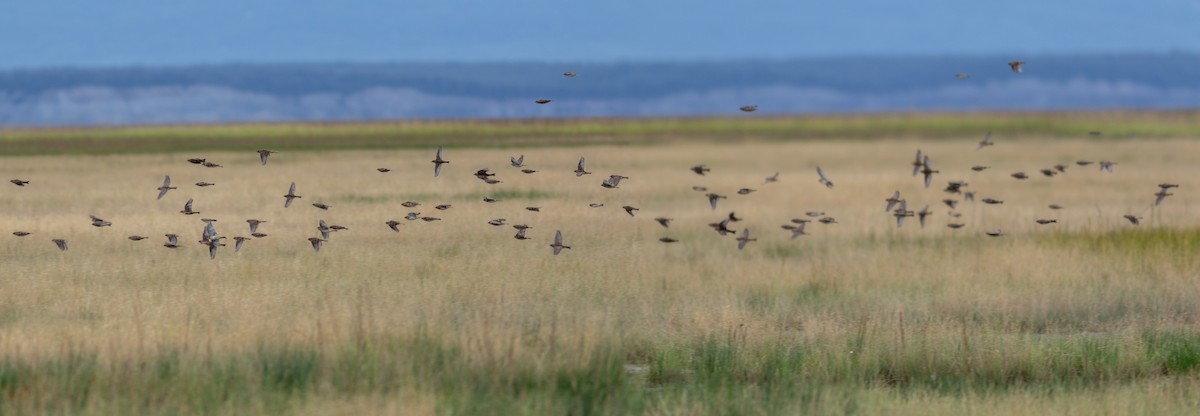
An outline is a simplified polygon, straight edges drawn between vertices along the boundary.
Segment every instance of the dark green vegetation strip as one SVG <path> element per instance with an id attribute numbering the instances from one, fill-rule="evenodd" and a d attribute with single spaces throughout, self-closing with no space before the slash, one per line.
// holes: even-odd
<path id="1" fill-rule="evenodd" d="M 1140 137 L 1200 137 L 1200 112 L 1096 112 L 1092 113 L 1019 113 L 899 114 L 826 116 L 762 117 L 751 115 L 732 117 L 653 119 L 588 119 L 411 121 L 395 122 L 250 124 L 90 128 L 0 129 L 0 155 L 62 155 L 179 152 L 203 150 L 243 151 L 264 148 L 287 151 L 337 149 L 390 149 L 421 148 L 439 145 L 451 147 L 500 147 L 578 145 L 602 143 L 645 143 L 669 140 L 735 140 L 874 139 L 908 137 L 927 139 L 977 137 L 990 130 L 1001 137 L 1091 137 L 1088 132 L 1099 131 L 1098 140 Z"/>
<path id="2" fill-rule="evenodd" d="M 950 395 L 1028 390 L 1063 391 L 1166 377 L 1193 377 L 1200 368 L 1200 336 L 1181 332 L 1149 332 L 1134 340 L 1089 337 L 1025 338 L 1020 353 L 1006 354 L 980 338 L 939 350 L 923 349 L 921 339 L 913 338 L 910 350 L 871 345 L 864 328 L 844 345 L 824 346 L 794 342 L 748 345 L 740 331 L 704 337 L 680 344 L 653 346 L 636 342 L 596 349 L 590 358 L 568 368 L 548 368 L 533 362 L 495 357 L 479 358 L 427 337 L 365 341 L 332 351 L 311 346 L 268 347 L 230 356 L 200 357 L 193 354 L 164 352 L 143 362 L 103 363 L 92 353 L 79 351 L 35 362 L 0 360 L 0 414 L 30 413 L 216 414 L 231 408 L 256 408 L 267 414 L 291 413 L 310 400 L 385 396 L 415 390 L 435 398 L 440 414 L 635 414 L 675 403 L 698 405 L 715 414 L 735 410 L 771 414 L 798 408 L 822 410 L 831 394 L 850 397 L 854 391 L 872 387 Z"/>

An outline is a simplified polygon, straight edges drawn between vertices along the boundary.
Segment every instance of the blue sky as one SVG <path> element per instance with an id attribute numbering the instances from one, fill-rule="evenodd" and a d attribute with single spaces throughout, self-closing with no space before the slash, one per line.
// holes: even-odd
<path id="1" fill-rule="evenodd" d="M 1193 0 L 1149 0 L 1139 1 L 1092 0 L 924 1 L 866 0 L 808 2 L 776 0 L 718 1 L 429 0 L 425 1 L 197 0 L 158 1 L 148 0 L 84 1 L 47 0 L 32 2 L 9 2 L 0 16 L 0 68 L 215 64 L 237 62 L 573 61 L 712 60 L 743 58 L 783 58 L 850 55 L 905 55 L 1090 53 L 1200 51 L 1200 2 Z"/>

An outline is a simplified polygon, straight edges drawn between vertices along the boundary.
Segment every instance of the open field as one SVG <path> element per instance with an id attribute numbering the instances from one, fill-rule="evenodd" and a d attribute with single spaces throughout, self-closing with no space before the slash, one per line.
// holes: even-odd
<path id="1" fill-rule="evenodd" d="M 827 117 L 827 133 L 793 134 L 808 125 L 800 119 L 765 119 L 767 125 L 794 123 L 771 134 L 743 133 L 752 123 L 737 121 L 731 133 L 688 139 L 693 130 L 652 130 L 666 121 L 617 122 L 596 134 L 521 134 L 482 123 L 433 123 L 429 134 L 392 137 L 394 125 L 346 125 L 347 146 L 353 150 L 326 150 L 329 131 L 297 138 L 289 126 L 0 131 L 0 179 L 30 179 L 29 186 L 0 188 L 0 414 L 714 414 L 1192 414 L 1200 404 L 1200 229 L 1195 160 L 1200 151 L 1194 114 L 1120 114 L 1084 116 L 931 116 L 922 130 L 881 133 L 910 118 Z M 245 218 L 264 218 L 267 237 L 248 241 L 239 254 L 223 247 L 214 261 L 197 242 L 203 225 L 197 217 L 215 218 L 223 236 L 247 235 Z M 949 230 L 943 187 L 957 178 L 981 198 L 1003 199 L 1004 205 L 961 202 L 963 229 Z M 928 203 L 935 213 L 923 230 L 913 218 L 900 229 L 884 210 L 884 199 L 899 189 L 914 211 Z M 731 212 L 759 239 L 743 249 L 705 226 Z M 792 241 L 780 226 L 808 211 L 824 211 L 839 224 L 808 224 L 808 235 Z M 920 147 L 940 170 L 929 190 L 910 174 L 912 154 Z M 351 228 L 334 234 L 318 254 L 308 244 L 319 219 Z M 1027 131 L 995 128 L 997 145 L 977 152 L 978 130 L 1025 124 L 1041 126 Z M 485 224 L 497 217 L 532 225 L 528 242 L 512 239 L 514 229 Z M 442 140 L 451 163 L 434 179 L 430 144 Z M 608 123 L 557 121 L 527 128 L 554 132 Z M 1079 159 L 1118 161 L 1113 174 L 1069 163 Z M 1158 182 L 1181 184 L 1160 207 L 1151 209 Z M 562 230 L 571 249 L 553 257 L 548 246 L 555 230 Z M 694 184 L 730 196 L 713 211 Z M 157 202 L 155 189 L 167 173 L 179 188 Z M 537 173 L 525 176 L 507 163 L 518 152 Z M 282 196 L 294 180 L 303 198 L 284 210 Z M 502 183 L 488 186 L 470 175 L 486 166 Z M 598 186 L 609 173 L 630 176 L 617 190 Z M 1068 162 L 1067 173 L 1046 179 L 1037 169 Z M 582 154 L 595 174 L 577 178 L 571 172 Z M 409 210 L 444 219 L 430 223 L 402 219 Z M 167 232 L 181 234 L 182 249 L 162 248 Z M 260 167 L 254 148 L 282 150 Z M 203 156 L 225 167 L 206 169 L 184 160 Z M 834 189 L 817 184 L 816 165 L 828 172 Z M 112 227 L 92 228 L 89 213 L 113 222 Z M 687 169 L 701 162 L 713 169 L 701 178 Z M 49 239 L 67 238 L 71 249 L 60 253 Z M 201 215 L 178 213 L 189 197 Z M 651 220 L 657 215 L 676 219 L 667 230 Z M 1121 218 L 1128 212 L 1145 217 L 1138 227 Z M 1034 176 L 1021 182 L 1007 175 L 1020 169 Z M 618 207 L 627 204 L 642 209 L 632 218 Z M 1057 225 L 1036 225 L 1035 218 L 1057 218 Z M 998 228 L 1008 235 L 989 238 L 982 231 Z M 137 243 L 126 239 L 132 233 L 153 237 Z M 320 201 L 333 206 L 325 212 L 308 205 Z M 400 219 L 399 234 L 382 223 Z M 139 143 L 166 143 L 133 152 Z M 761 183 L 778 170 L 779 183 Z"/>

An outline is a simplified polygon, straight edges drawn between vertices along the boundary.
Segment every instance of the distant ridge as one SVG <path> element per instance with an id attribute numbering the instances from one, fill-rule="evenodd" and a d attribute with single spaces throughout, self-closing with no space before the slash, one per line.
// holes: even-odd
<path id="1" fill-rule="evenodd" d="M 255 65 L 239 64 L 157 68 L 53 69 L 0 71 L 0 125 L 17 126 L 345 120 L 607 116 L 662 116 L 734 114 L 741 105 L 759 104 L 759 114 L 904 111 L 1123 109 L 1179 109 L 1200 107 L 1200 54 L 1137 54 L 1008 56 L 870 57 L 602 64 L 490 63 L 399 63 L 395 64 L 313 63 Z M 1012 74 L 1005 62 L 1015 59 L 1027 61 L 1024 74 Z M 538 98 L 554 99 L 549 105 L 532 104 Z M 579 73 L 575 78 L 560 75 L 567 70 Z M 955 79 L 955 73 L 970 74 L 968 79 Z"/>

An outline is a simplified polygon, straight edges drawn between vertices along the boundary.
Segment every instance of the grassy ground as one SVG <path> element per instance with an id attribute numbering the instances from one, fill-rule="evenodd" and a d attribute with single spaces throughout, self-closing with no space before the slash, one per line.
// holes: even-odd
<path id="1" fill-rule="evenodd" d="M 669 141 L 630 148 L 609 142 L 583 147 L 545 145 L 515 150 L 457 147 L 446 150 L 450 164 L 438 179 L 431 176 L 432 150 L 286 151 L 260 167 L 254 152 L 196 151 L 143 154 L 9 156 L 0 159 L 0 176 L 32 180 L 24 189 L 5 184 L 0 202 L 0 413 L 142 414 L 964 414 L 1191 414 L 1200 403 L 1200 284 L 1200 221 L 1189 193 L 1200 143 L 1186 138 L 1003 137 L 991 148 L 975 152 L 978 134 L 946 135 L 929 140 L 912 137 L 809 140 Z M 196 217 L 216 218 L 222 235 L 246 235 L 245 218 L 264 218 L 267 237 L 249 241 L 239 254 L 225 247 L 213 261 L 197 243 L 202 224 Z M 999 207 L 961 202 L 961 230 L 950 230 L 941 186 L 951 179 L 965 179 L 979 196 L 1006 200 Z M 900 229 L 884 211 L 883 199 L 899 189 L 915 210 L 928 203 L 935 213 L 925 230 L 912 221 Z M 758 239 L 744 250 L 705 227 L 732 209 Z M 810 224 L 810 234 L 794 241 L 778 226 L 808 211 L 824 211 L 840 224 Z M 1079 159 L 1118 161 L 1114 174 L 1073 166 L 1063 175 L 1044 179 L 1036 169 Z M 920 147 L 942 172 L 928 191 L 910 173 L 910 157 Z M 346 226 L 317 254 L 307 245 L 319 219 Z M 529 242 L 512 239 L 513 229 L 485 224 L 496 217 L 532 225 Z M 1161 207 L 1151 209 L 1156 184 L 1169 180 L 1183 185 Z M 506 165 L 509 154 L 524 153 L 535 174 L 525 175 Z M 157 202 L 154 197 L 163 174 L 171 174 L 179 188 Z M 501 184 L 488 186 L 470 175 L 484 166 L 498 172 Z M 553 257 L 548 246 L 556 229 L 573 248 Z M 713 211 L 695 184 L 729 196 Z M 293 180 L 304 198 L 285 210 L 282 195 Z M 577 179 L 570 171 L 581 154 L 596 174 Z M 617 190 L 597 186 L 608 173 L 630 176 Z M 831 191 L 817 183 L 814 168 L 819 163 L 837 185 Z M 164 232 L 180 233 L 183 249 L 161 247 Z M 225 167 L 209 169 L 185 163 L 187 157 L 205 157 Z M 444 218 L 430 223 L 402 219 L 409 210 Z M 113 221 L 111 228 L 90 227 L 89 213 Z M 699 162 L 714 170 L 702 178 L 686 169 Z M 66 238 L 71 250 L 59 253 L 49 239 Z M 1137 228 L 1120 217 L 1127 212 L 1146 218 Z M 667 230 L 650 219 L 658 215 L 676 219 Z M 193 197 L 198 216 L 177 213 Z M 1018 169 L 1036 176 L 1024 182 L 1007 176 Z M 618 207 L 626 203 L 642 209 L 632 218 Z M 387 219 L 401 219 L 399 234 L 385 228 Z M 997 227 L 1009 235 L 991 239 L 982 232 Z M 333 206 L 328 212 L 307 205 L 320 200 Z M 130 234 L 151 235 L 151 241 L 130 242 Z M 759 190 L 744 197 L 733 192 L 742 186 Z M 977 174 L 967 168 L 977 163 L 993 167 Z M 1042 217 L 1059 219 L 1053 226 L 1034 224 Z M 204 189 L 190 184 L 201 179 L 218 185 Z M 413 210 L 399 205 L 407 199 L 423 203 Z M 657 242 L 662 235 L 682 240 L 674 245 Z M 241 148 L 272 147 L 247 139 Z M 779 183 L 761 184 L 777 170 Z"/>
<path id="2" fill-rule="evenodd" d="M 256 150 L 255 146 L 286 150 L 411 149 L 440 145 L 458 147 L 514 147 L 578 145 L 603 143 L 616 144 L 708 140 L 750 139 L 769 140 L 918 138 L 923 139 L 952 139 L 992 130 L 1000 137 L 1087 137 L 1089 132 L 1102 132 L 1101 138 L 1171 138 L 1200 136 L 1200 112 L 1093 112 L 1085 113 L 1023 113 L 903 114 L 787 117 L 759 117 L 751 115 L 719 118 L 619 119 L 467 120 L 348 123 L 299 123 L 91 128 L 0 129 L 0 155 L 82 155 L 226 150 L 231 151 Z"/>

